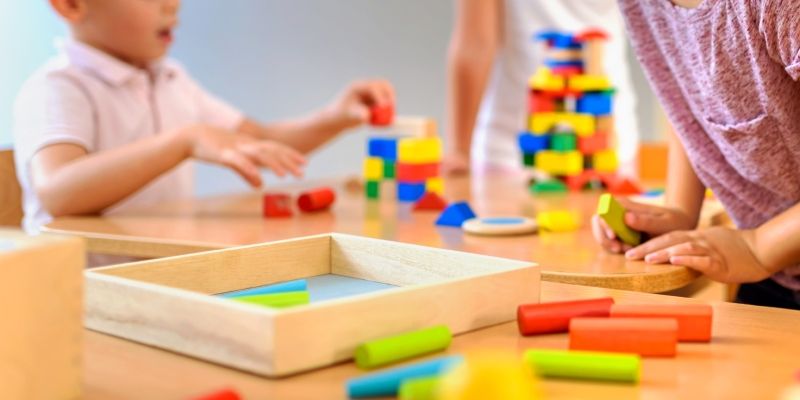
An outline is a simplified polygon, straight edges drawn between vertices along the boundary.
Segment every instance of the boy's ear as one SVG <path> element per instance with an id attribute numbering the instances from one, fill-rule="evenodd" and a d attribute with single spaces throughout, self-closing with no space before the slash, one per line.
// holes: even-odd
<path id="1" fill-rule="evenodd" d="M 87 5 L 85 0 L 49 0 L 52 7 L 60 16 L 69 22 L 73 23 L 78 22 L 82 19 L 86 12 Z"/>

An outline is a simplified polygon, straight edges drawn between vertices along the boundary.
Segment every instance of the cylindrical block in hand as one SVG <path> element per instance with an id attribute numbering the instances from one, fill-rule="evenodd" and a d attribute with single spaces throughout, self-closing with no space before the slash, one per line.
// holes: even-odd
<path id="1" fill-rule="evenodd" d="M 391 103 L 387 105 L 375 105 L 370 108 L 370 124 L 376 126 L 387 126 L 392 124 L 394 117 L 394 107 Z"/>
<path id="2" fill-rule="evenodd" d="M 517 320 L 520 333 L 525 336 L 539 334 L 564 332 L 568 331 L 570 319 L 577 317 L 607 317 L 614 301 L 611 297 L 594 299 L 547 303 L 519 305 L 517 312 Z"/>
<path id="3" fill-rule="evenodd" d="M 305 212 L 321 211 L 330 207 L 335 200 L 335 192 L 330 188 L 320 188 L 305 192 L 300 195 L 298 199 L 298 208 Z"/>
<path id="4" fill-rule="evenodd" d="M 640 378 L 641 364 L 640 357 L 635 354 L 621 354 L 598 352 L 550 350 L 529 350 L 525 352 L 524 359 L 540 376 L 547 377 L 629 382 L 638 382 Z"/>
<path id="5" fill-rule="evenodd" d="M 570 337 L 569 349 L 574 350 L 603 351 L 611 352 L 632 353 L 647 356 L 674 357 L 676 353 L 677 343 L 677 320 L 669 318 L 575 318 L 571 320 L 569 329 Z"/>
<path id="6" fill-rule="evenodd" d="M 711 306 L 707 304 L 694 304 L 672 305 L 665 304 L 635 305 L 624 304 L 612 306 L 610 314 L 611 317 L 646 318 L 675 318 L 678 324 L 678 341 L 707 342 L 711 340 L 712 332 L 712 320 L 713 310 Z"/>
<path id="7" fill-rule="evenodd" d="M 361 368 L 373 368 L 421 355 L 446 349 L 452 340 L 452 335 L 448 327 L 441 325 L 412 332 L 376 340 L 364 343 L 356 349 L 355 362 Z"/>

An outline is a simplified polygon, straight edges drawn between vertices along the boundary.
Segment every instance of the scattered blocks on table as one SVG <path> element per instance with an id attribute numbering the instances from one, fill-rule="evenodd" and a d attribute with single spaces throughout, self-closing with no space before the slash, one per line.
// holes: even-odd
<path id="1" fill-rule="evenodd" d="M 436 225 L 441 226 L 460 227 L 465 221 L 476 217 L 476 216 L 470 207 L 467 202 L 459 202 L 449 205 L 443 212 L 436 221 Z"/>
<path id="2" fill-rule="evenodd" d="M 439 176 L 440 164 L 439 162 L 415 164 L 407 164 L 402 162 L 397 164 L 396 175 L 399 182 L 421 182 L 431 178 L 435 178 Z"/>
<path id="3" fill-rule="evenodd" d="M 397 159 L 398 138 L 378 137 L 373 137 L 368 139 L 368 156 L 380 158 L 384 160 L 396 161 Z"/>
<path id="4" fill-rule="evenodd" d="M 676 356 L 678 323 L 675 319 L 667 318 L 573 318 L 570 323 L 569 330 L 570 341 L 569 348 L 573 350 L 603 351 L 639 354 L 645 357 L 672 357 Z"/>
<path id="5" fill-rule="evenodd" d="M 636 383 L 640 380 L 641 372 L 641 357 L 634 354 L 625 354 L 602 352 L 552 350 L 553 349 L 533 349 L 525 352 L 524 359 L 538 375 L 543 377 Z"/>
<path id="6" fill-rule="evenodd" d="M 618 202 L 609 194 L 602 194 L 599 199 L 597 213 L 615 233 L 621 241 L 632 246 L 640 245 L 641 239 L 641 233 L 628 227 L 624 221 L 624 215 L 626 211 L 622 205 Z"/>
<path id="7" fill-rule="evenodd" d="M 464 362 L 454 367 L 440 378 L 437 392 L 439 400 L 483 400 L 492 399 L 515 400 L 529 400 L 538 398 L 536 377 L 515 352 L 487 351 L 481 351 L 466 355 Z"/>
<path id="8" fill-rule="evenodd" d="M 275 218 L 290 217 L 294 214 L 291 209 L 291 199 L 288 194 L 278 193 L 268 193 L 263 196 L 263 216 L 266 218 Z"/>
<path id="9" fill-rule="evenodd" d="M 283 282 L 271 285 L 258 287 L 219 294 L 218 297 L 231 298 L 243 296 L 254 295 L 291 292 L 307 291 L 307 281 L 304 279 Z"/>
<path id="10" fill-rule="evenodd" d="M 442 141 L 437 137 L 432 138 L 404 138 L 399 141 L 398 148 L 398 161 L 401 163 L 411 164 L 432 163 L 436 163 L 440 161 L 442 157 Z"/>
<path id="11" fill-rule="evenodd" d="M 580 228 L 579 216 L 575 212 L 566 210 L 558 210 L 554 211 L 548 211 L 540 212 L 537 216 L 537 222 L 539 229 L 551 232 L 571 232 Z"/>
<path id="12" fill-rule="evenodd" d="M 447 326 L 442 325 L 375 340 L 364 343 L 357 347 L 354 356 L 356 365 L 363 369 L 371 369 L 434 352 L 445 350 L 450 344 L 452 340 L 452 334 Z"/>
<path id="13" fill-rule="evenodd" d="M 387 396 L 396 396 L 400 386 L 404 381 L 417 378 L 440 376 L 464 361 L 463 356 L 448 356 L 414 364 L 407 365 L 354 378 L 347 382 L 347 392 L 349 397 L 354 398 L 376 397 Z"/>
<path id="14" fill-rule="evenodd" d="M 394 105 L 389 104 L 387 105 L 375 105 L 370 108 L 370 124 L 376 126 L 386 126 L 391 125 L 394 118 Z"/>
<path id="15" fill-rule="evenodd" d="M 380 181 L 367 181 L 365 185 L 365 194 L 368 199 L 378 199 L 380 195 Z"/>
<path id="16" fill-rule="evenodd" d="M 368 157 L 364 159 L 363 166 L 363 175 L 366 180 L 381 180 L 384 175 L 384 163 L 383 159 L 376 157 Z"/>
<path id="17" fill-rule="evenodd" d="M 610 317 L 615 318 L 672 318 L 676 320 L 678 325 L 677 337 L 678 341 L 699 342 L 707 342 L 711 340 L 712 334 L 712 327 L 713 309 L 710 305 L 704 304 L 688 304 L 678 305 L 656 304 L 645 305 L 623 304 L 614 304 L 610 310 Z"/>
<path id="18" fill-rule="evenodd" d="M 436 193 L 428 191 L 414 204 L 413 211 L 441 211 L 447 208 L 447 202 Z"/>
<path id="19" fill-rule="evenodd" d="M 335 192 L 330 187 L 322 187 L 303 192 L 298 196 L 297 205 L 300 210 L 304 212 L 315 212 L 327 210 L 335 201 Z"/>
<path id="20" fill-rule="evenodd" d="M 618 162 L 616 152 L 609 150 L 606 150 L 597 152 L 593 155 L 593 169 L 600 173 L 612 173 L 616 171 L 618 167 Z"/>
<path id="21" fill-rule="evenodd" d="M 426 185 L 425 182 L 416 183 L 398 182 L 397 187 L 397 199 L 402 202 L 414 202 L 420 199 L 425 193 L 425 189 Z"/>
<path id="22" fill-rule="evenodd" d="M 519 305 L 517 311 L 517 322 L 520 333 L 524 336 L 552 333 L 568 332 L 569 323 L 572 318 L 581 317 L 609 317 L 614 300 L 610 297 L 606 298 L 533 304 Z"/>

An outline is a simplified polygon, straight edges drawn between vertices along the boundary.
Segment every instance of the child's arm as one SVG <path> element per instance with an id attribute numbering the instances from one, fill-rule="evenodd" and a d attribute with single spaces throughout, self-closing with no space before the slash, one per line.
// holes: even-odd
<path id="1" fill-rule="evenodd" d="M 448 149 L 444 159 L 442 167 L 445 174 L 468 173 L 473 129 L 480 104 L 501 38 L 502 26 L 502 10 L 503 2 L 498 0 L 459 0 L 457 4 L 456 19 L 451 38 L 448 55 L 447 134 Z"/>
<path id="2" fill-rule="evenodd" d="M 31 170 L 33 186 L 45 209 L 53 216 L 75 215 L 97 213 L 122 200 L 188 158 L 194 158 L 226 166 L 236 171 L 253 186 L 261 186 L 259 167 L 271 168 L 276 174 L 283 175 L 287 171 L 300 176 L 304 158 L 294 150 L 276 142 L 255 139 L 202 125 L 189 127 L 140 140 L 118 148 L 90 154 L 83 147 L 73 144 L 53 144 L 40 150 L 31 158 Z"/>
<path id="3" fill-rule="evenodd" d="M 310 152 L 328 141 L 344 130 L 366 123 L 370 120 L 370 106 L 395 104 L 394 88 L 387 80 L 366 80 L 352 83 L 329 105 L 318 112 L 304 118 L 288 121 L 277 122 L 263 125 L 253 120 L 247 119 L 238 127 L 238 131 L 255 138 L 273 140 L 287 145 L 302 153 Z"/>

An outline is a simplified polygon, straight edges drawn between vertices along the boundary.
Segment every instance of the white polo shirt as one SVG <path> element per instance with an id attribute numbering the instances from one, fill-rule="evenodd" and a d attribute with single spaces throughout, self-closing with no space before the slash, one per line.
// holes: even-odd
<path id="1" fill-rule="evenodd" d="M 180 65 L 171 60 L 163 60 L 153 63 L 149 69 L 153 76 L 152 83 L 148 72 L 125 63 L 88 45 L 69 39 L 58 41 L 59 54 L 40 69 L 26 82 L 17 98 L 14 113 L 14 142 L 17 173 L 23 192 L 24 219 L 23 226 L 29 233 L 35 233 L 41 225 L 48 223 L 52 218 L 43 208 L 33 189 L 30 172 L 30 160 L 37 151 L 52 144 L 69 143 L 79 145 L 91 153 L 112 149 L 149 137 L 166 133 L 191 124 L 202 123 L 233 131 L 244 120 L 241 113 L 203 90 Z M 110 214 L 137 206 L 193 196 L 193 170 L 191 162 L 185 162 L 103 212 Z"/>

